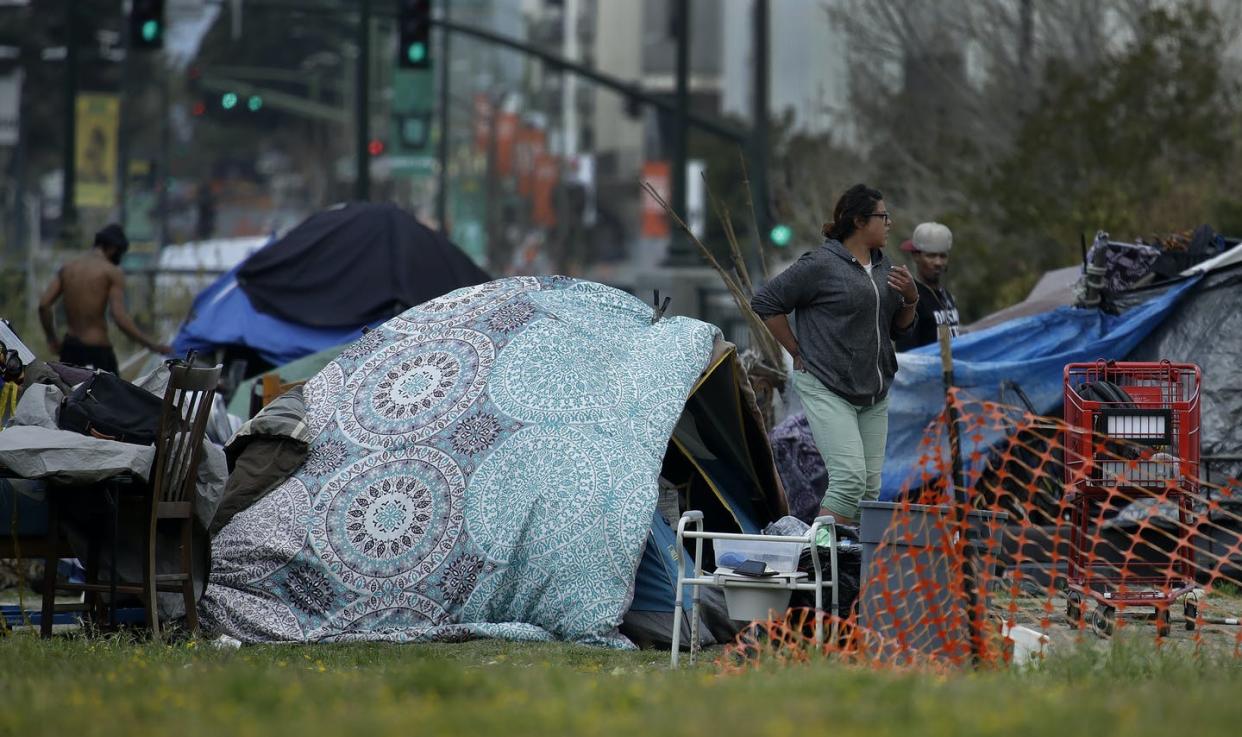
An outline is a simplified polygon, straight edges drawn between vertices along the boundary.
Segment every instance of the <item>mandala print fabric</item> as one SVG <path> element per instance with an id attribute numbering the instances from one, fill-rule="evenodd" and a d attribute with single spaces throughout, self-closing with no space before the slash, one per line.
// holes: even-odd
<path id="1" fill-rule="evenodd" d="M 211 581 L 199 609 L 208 629 L 249 642 L 379 640 L 404 641 L 454 640 L 483 636 L 517 639 L 560 639 L 627 647 L 616 629 L 632 597 L 634 577 L 655 506 L 661 458 L 689 392 L 708 361 L 717 330 L 708 324 L 674 316 L 650 325 L 651 308 L 630 295 L 596 284 L 561 278 L 515 278 L 463 289 L 409 310 L 358 340 L 305 385 L 311 453 L 294 477 L 226 525 L 214 542 Z"/>

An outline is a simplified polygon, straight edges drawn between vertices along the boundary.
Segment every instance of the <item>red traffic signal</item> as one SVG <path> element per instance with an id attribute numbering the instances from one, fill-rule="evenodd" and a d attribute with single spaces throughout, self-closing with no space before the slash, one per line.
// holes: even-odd
<path id="1" fill-rule="evenodd" d="M 382 155 L 386 148 L 384 142 L 378 139 L 371 139 L 367 145 L 367 151 L 373 157 Z"/>

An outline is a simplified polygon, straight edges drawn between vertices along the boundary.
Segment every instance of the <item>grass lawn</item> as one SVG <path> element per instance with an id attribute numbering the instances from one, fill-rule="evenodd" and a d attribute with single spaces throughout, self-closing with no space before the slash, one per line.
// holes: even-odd
<path id="1" fill-rule="evenodd" d="M 667 669 L 667 653 L 606 651 L 562 644 L 523 644 L 493 641 L 417 646 L 367 645 L 270 646 L 218 651 L 201 642 L 159 647 L 118 639 L 59 638 L 45 643 L 24 632 L 0 641 L 0 735 L 110 734 L 222 735 L 459 734 L 482 735 L 546 734 L 791 735 L 807 729 L 826 734 L 892 735 L 1043 734 L 1059 735 L 1237 734 L 1242 717 L 1242 664 L 1233 659 L 1157 650 L 1143 637 L 1051 659 L 1032 673 L 990 672 L 945 676 L 870 671 L 824 661 L 814 665 L 719 676 L 710 664 L 674 672 Z"/>

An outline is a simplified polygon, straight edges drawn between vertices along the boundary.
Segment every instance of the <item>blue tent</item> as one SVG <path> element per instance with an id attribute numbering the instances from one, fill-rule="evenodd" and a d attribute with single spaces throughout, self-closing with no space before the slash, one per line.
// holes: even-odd
<path id="1" fill-rule="evenodd" d="M 173 347 L 176 354 L 183 355 L 188 351 L 208 352 L 224 346 L 244 346 L 255 350 L 265 361 L 278 366 L 327 348 L 349 342 L 359 337 L 363 326 L 343 328 L 324 328 L 301 325 L 258 311 L 238 284 L 236 277 L 240 265 L 223 275 L 194 299 L 189 316 L 174 339 Z"/>
<path id="2" fill-rule="evenodd" d="M 488 281 L 487 275 L 441 234 L 434 231 L 397 206 L 386 203 L 353 203 L 318 211 L 280 238 L 269 242 L 198 295 L 172 346 L 179 355 L 191 350 L 202 352 L 231 347 L 249 349 L 274 367 L 297 359 L 357 339 L 364 327 L 377 325 L 400 311 L 456 289 Z"/>

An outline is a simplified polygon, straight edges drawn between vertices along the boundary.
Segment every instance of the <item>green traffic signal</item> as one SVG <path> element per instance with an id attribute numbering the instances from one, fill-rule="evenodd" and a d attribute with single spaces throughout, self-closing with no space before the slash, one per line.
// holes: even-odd
<path id="1" fill-rule="evenodd" d="M 156 20 L 151 19 L 142 23 L 141 30 L 141 34 L 143 41 L 150 43 L 156 41 L 160 34 L 160 23 Z"/>
<path id="2" fill-rule="evenodd" d="M 221 105 L 224 110 L 232 110 L 238 103 L 239 99 L 237 94 L 233 92 L 228 92 L 223 95 L 221 99 Z"/>
<path id="3" fill-rule="evenodd" d="M 406 50 L 406 56 L 410 63 L 419 64 L 427 58 L 427 48 L 425 43 L 417 42 L 409 45 Z"/>
<path id="4" fill-rule="evenodd" d="M 792 229 L 788 225 L 778 224 L 771 229 L 769 236 L 770 240 L 774 246 L 780 247 L 784 247 L 788 245 L 792 239 L 793 233 Z"/>
<path id="5" fill-rule="evenodd" d="M 253 112 L 256 112 L 261 109 L 263 105 L 263 101 L 261 97 L 257 95 L 252 95 L 248 98 L 247 105 L 248 109 Z"/>

